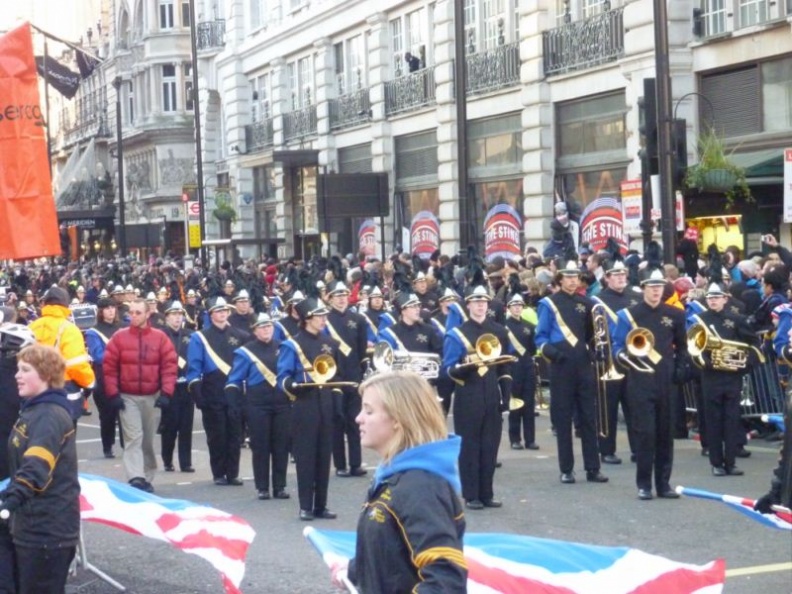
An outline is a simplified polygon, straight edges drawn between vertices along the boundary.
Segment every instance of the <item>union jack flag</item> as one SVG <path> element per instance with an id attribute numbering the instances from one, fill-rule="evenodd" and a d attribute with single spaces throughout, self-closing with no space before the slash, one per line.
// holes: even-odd
<path id="1" fill-rule="evenodd" d="M 755 500 L 729 495 L 715 493 L 703 490 L 679 486 L 676 488 L 677 492 L 683 495 L 705 499 L 720 501 L 724 503 L 734 510 L 738 511 L 744 515 L 766 526 L 783 530 L 792 530 L 792 513 L 788 510 L 781 508 L 771 514 L 764 514 L 754 510 Z"/>

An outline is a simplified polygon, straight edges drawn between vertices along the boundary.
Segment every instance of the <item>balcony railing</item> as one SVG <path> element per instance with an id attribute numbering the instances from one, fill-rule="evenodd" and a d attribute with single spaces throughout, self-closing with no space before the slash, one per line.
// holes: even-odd
<path id="1" fill-rule="evenodd" d="M 601 64 L 617 60 L 624 54 L 624 41 L 623 8 L 617 8 L 580 21 L 569 23 L 543 33 L 544 73 L 550 75 L 585 69 Z"/>
<path id="2" fill-rule="evenodd" d="M 197 24 L 196 33 L 196 42 L 198 50 L 204 50 L 224 47 L 225 43 L 225 19 L 218 19 L 212 21 L 202 22 Z"/>
<path id="3" fill-rule="evenodd" d="M 334 130 L 340 129 L 371 121 L 371 112 L 369 92 L 369 88 L 365 88 L 346 94 L 342 95 L 335 99 L 330 99 L 330 127 Z"/>
<path id="4" fill-rule="evenodd" d="M 479 94 L 518 84 L 520 76 L 520 65 L 519 44 L 515 42 L 508 44 L 500 45 L 494 48 L 466 56 L 466 89 L 468 94 Z"/>
<path id="5" fill-rule="evenodd" d="M 246 150 L 250 152 L 260 151 L 273 146 L 273 122 L 272 118 L 268 118 L 261 121 L 245 126 Z"/>
<path id="6" fill-rule="evenodd" d="M 385 83 L 385 108 L 387 116 L 415 110 L 434 103 L 436 98 L 436 91 L 433 67 L 427 67 Z"/>
<path id="7" fill-rule="evenodd" d="M 316 107 L 312 105 L 283 114 L 284 143 L 300 139 L 317 134 L 317 122 Z"/>

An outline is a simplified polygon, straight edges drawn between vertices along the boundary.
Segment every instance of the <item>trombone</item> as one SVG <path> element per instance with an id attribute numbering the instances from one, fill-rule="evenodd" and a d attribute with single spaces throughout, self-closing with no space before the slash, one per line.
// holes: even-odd
<path id="1" fill-rule="evenodd" d="M 478 338 L 475 345 L 475 353 L 468 356 L 466 362 L 459 365 L 458 368 L 477 367 L 479 375 L 483 377 L 487 372 L 488 367 L 517 361 L 517 357 L 510 355 L 501 355 L 502 347 L 499 339 L 493 334 L 489 333 L 485 333 Z"/>
<path id="2" fill-rule="evenodd" d="M 657 364 L 660 360 L 660 356 L 654 349 L 655 339 L 653 333 L 648 329 L 639 327 L 631 330 L 627 335 L 625 341 L 625 352 L 619 353 L 619 360 L 623 363 L 632 367 L 635 371 L 653 374 L 655 370 L 642 359 L 647 356 L 653 364 Z"/>
<path id="3" fill-rule="evenodd" d="M 539 360 L 535 356 L 534 363 L 536 380 L 535 397 L 535 408 L 542 410 L 547 410 L 550 405 L 546 402 L 542 388 L 542 381 Z"/>
<path id="4" fill-rule="evenodd" d="M 311 368 L 303 370 L 307 373 L 310 373 L 313 380 L 313 382 L 300 383 L 294 384 L 294 388 L 317 387 L 321 388 L 340 387 L 358 387 L 358 382 L 340 381 L 333 382 L 329 381 L 337 374 L 337 365 L 334 359 L 330 355 L 322 354 L 316 357 L 313 362 Z"/>
<path id="5" fill-rule="evenodd" d="M 606 306 L 601 303 L 595 303 L 592 309 L 592 319 L 595 351 L 596 353 L 595 366 L 597 378 L 597 408 L 599 433 L 600 437 L 607 437 L 609 430 L 607 391 L 606 382 L 622 380 L 625 376 L 617 370 L 613 359 Z"/>

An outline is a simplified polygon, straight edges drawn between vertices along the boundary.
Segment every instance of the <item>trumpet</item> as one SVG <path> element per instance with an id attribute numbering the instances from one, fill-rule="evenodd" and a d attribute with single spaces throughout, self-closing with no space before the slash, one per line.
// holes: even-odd
<path id="1" fill-rule="evenodd" d="M 597 400 L 599 433 L 601 437 L 607 437 L 609 430 L 609 425 L 606 386 L 605 382 L 623 379 L 624 375 L 617 370 L 613 360 L 607 313 L 604 304 L 596 303 L 592 308 L 592 319 L 594 339 L 594 347 L 597 354 L 595 365 L 597 377 Z"/>
<path id="2" fill-rule="evenodd" d="M 310 382 L 294 384 L 294 388 L 315 387 L 323 388 L 332 387 L 356 387 L 360 384 L 356 382 L 341 381 L 333 382 L 329 381 L 336 375 L 338 369 L 335 361 L 330 355 L 322 354 L 316 357 L 313 362 L 311 368 L 303 370 L 307 373 L 310 373 L 314 381 Z"/>
<path id="3" fill-rule="evenodd" d="M 459 369 L 474 366 L 479 368 L 478 371 L 479 375 L 483 377 L 487 372 L 487 367 L 514 362 L 518 359 L 511 355 L 501 355 L 502 347 L 499 339 L 493 334 L 489 333 L 485 333 L 478 338 L 475 345 L 475 353 L 468 356 L 466 362 L 459 365 Z"/>
<path id="4" fill-rule="evenodd" d="M 380 342 L 373 348 L 372 359 L 372 366 L 375 373 L 390 371 L 407 371 L 415 373 L 426 379 L 435 379 L 439 377 L 440 359 L 438 354 L 412 351 L 395 350 L 386 342 Z"/>
<path id="5" fill-rule="evenodd" d="M 751 350 L 756 353 L 760 362 L 765 363 L 764 355 L 755 347 L 738 341 L 724 340 L 715 330 L 696 322 L 687 332 L 687 342 L 688 350 L 695 364 L 701 368 L 705 368 L 704 352 L 709 351 L 711 355 L 712 369 L 720 371 L 729 371 L 734 372 L 745 369 L 748 363 L 748 356 Z"/>
<path id="6" fill-rule="evenodd" d="M 619 358 L 621 362 L 630 366 L 636 371 L 643 373 L 654 373 L 654 369 L 642 359 L 647 356 L 652 363 L 658 364 L 661 356 L 654 349 L 655 340 L 652 332 L 645 328 L 633 328 L 627 335 L 625 341 L 626 349 L 626 353 L 620 353 Z"/>

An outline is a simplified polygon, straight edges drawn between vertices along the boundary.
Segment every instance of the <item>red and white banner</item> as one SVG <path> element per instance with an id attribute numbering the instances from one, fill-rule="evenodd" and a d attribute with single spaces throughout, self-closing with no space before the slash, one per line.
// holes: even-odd
<path id="1" fill-rule="evenodd" d="M 485 241 L 485 258 L 488 262 L 498 256 L 511 260 L 519 259 L 521 252 L 522 219 L 518 211 L 508 204 L 499 204 L 492 207 L 486 215 L 483 228 Z"/>
<path id="2" fill-rule="evenodd" d="M 623 231 L 622 204 L 618 198 L 607 196 L 597 198 L 588 205 L 581 216 L 581 242 L 587 242 L 594 252 L 605 248 L 609 238 L 613 238 L 622 248 L 626 250 Z"/>
<path id="3" fill-rule="evenodd" d="M 377 240 L 376 238 L 377 226 L 374 219 L 366 219 L 361 224 L 358 230 L 358 238 L 359 252 L 363 253 L 366 256 L 375 256 L 377 252 Z"/>
<path id="4" fill-rule="evenodd" d="M 40 106 L 36 65 L 34 60 L 30 25 L 26 23 L 0 38 L 0 151 L 0 259 L 24 259 L 61 254 L 60 238 L 50 176 L 44 118 Z"/>
<path id="5" fill-rule="evenodd" d="M 411 248 L 411 253 L 420 257 L 428 260 L 432 253 L 440 247 L 440 224 L 438 219 L 431 211 L 421 211 L 415 215 L 412 221 L 410 230 Z"/>

